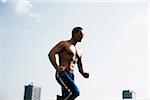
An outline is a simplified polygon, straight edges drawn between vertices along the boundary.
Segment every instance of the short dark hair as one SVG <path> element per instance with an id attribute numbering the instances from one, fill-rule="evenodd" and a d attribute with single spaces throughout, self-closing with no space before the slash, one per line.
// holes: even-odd
<path id="1" fill-rule="evenodd" d="M 74 36 L 74 34 L 84 29 L 81 27 L 74 27 L 72 31 L 72 36 Z"/>

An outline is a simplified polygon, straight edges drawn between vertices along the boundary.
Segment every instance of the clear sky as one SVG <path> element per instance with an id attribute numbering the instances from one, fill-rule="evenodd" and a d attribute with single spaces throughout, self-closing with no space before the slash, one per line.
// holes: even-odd
<path id="1" fill-rule="evenodd" d="M 56 94 L 60 94 L 60 87 L 57 83 L 54 76 L 55 75 L 55 71 L 48 59 L 48 53 L 53 46 L 61 40 L 70 39 L 72 28 L 76 26 L 80 26 L 84 28 L 85 36 L 82 42 L 76 45 L 82 50 L 84 69 L 90 73 L 90 79 L 84 79 L 79 73 L 77 68 L 75 66 L 75 79 L 82 95 L 78 99 L 80 100 L 89 98 L 90 100 L 99 99 L 97 100 L 112 99 L 121 99 L 122 90 L 127 89 L 133 90 L 136 94 L 136 98 L 146 100 L 148 97 L 148 49 L 147 45 L 148 43 L 147 35 L 148 37 L 148 9 L 146 0 L 132 0 L 132 2 L 129 0 L 121 0 L 118 2 L 110 0 L 96 2 L 92 2 L 89 0 L 77 2 L 71 1 L 60 2 L 47 0 L 0 0 L 0 44 L 1 42 L 0 51 L 0 55 L 2 55 L 0 59 L 0 100 L 22 100 L 24 93 L 24 85 L 28 85 L 31 81 L 37 86 L 41 86 L 42 88 L 41 100 L 53 100 L 56 96 Z"/>

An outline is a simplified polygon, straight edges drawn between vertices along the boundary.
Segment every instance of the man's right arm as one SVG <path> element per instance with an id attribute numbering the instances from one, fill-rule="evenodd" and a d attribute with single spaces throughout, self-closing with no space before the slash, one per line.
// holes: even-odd
<path id="1" fill-rule="evenodd" d="M 57 54 L 63 50 L 65 41 L 60 41 L 62 42 L 59 42 L 56 46 L 55 45 L 49 53 L 48 56 L 50 60 L 50 61 L 56 70 L 59 70 L 59 66 L 56 61 L 56 54 Z"/>

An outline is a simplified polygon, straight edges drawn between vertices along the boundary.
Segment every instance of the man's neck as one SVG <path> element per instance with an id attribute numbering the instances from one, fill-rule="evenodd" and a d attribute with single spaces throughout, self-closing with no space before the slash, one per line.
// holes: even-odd
<path id="1" fill-rule="evenodd" d="M 77 43 L 78 42 L 74 41 L 74 39 L 70 39 L 69 42 L 75 46 Z"/>

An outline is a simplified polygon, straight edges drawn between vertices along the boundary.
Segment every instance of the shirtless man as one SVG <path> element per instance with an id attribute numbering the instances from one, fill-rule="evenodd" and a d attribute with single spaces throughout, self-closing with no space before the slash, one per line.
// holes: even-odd
<path id="1" fill-rule="evenodd" d="M 81 52 L 78 51 L 75 46 L 78 43 L 76 42 L 81 42 L 82 39 L 84 34 L 83 35 L 82 28 L 80 27 L 75 27 L 72 31 L 72 38 L 69 40 L 62 41 L 57 44 L 57 45 L 53 47 L 48 56 L 52 64 L 56 70 L 56 78 L 57 82 L 61 85 L 62 89 L 62 96 L 57 95 L 57 100 L 73 100 L 77 97 L 79 96 L 79 90 L 75 83 L 74 82 L 74 73 L 73 75 L 74 68 L 73 68 L 76 63 L 77 63 L 79 71 L 83 76 L 83 77 L 87 78 L 89 77 L 89 73 L 84 72 L 83 70 L 81 56 L 82 58 Z M 59 60 L 59 64 L 57 64 L 55 55 L 58 54 Z"/>

